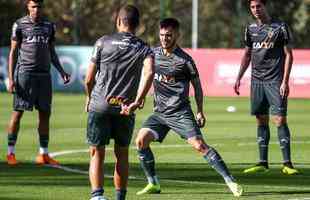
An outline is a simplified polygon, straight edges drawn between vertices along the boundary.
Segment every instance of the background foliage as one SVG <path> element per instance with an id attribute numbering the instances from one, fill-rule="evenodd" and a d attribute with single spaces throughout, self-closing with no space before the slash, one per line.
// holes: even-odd
<path id="1" fill-rule="evenodd" d="M 69 45 L 92 45 L 96 39 L 102 35 L 115 31 L 113 17 L 115 14 L 115 10 L 125 3 L 130 3 L 135 5 L 140 9 L 142 16 L 142 20 L 138 35 L 140 36 L 152 45 L 156 45 L 158 42 L 157 32 L 158 28 L 157 24 L 161 16 L 172 16 L 178 18 L 182 24 L 182 37 L 181 46 L 186 47 L 191 47 L 191 24 L 192 0 L 105 0 L 45 0 L 45 12 L 48 17 L 57 24 L 57 39 L 58 44 Z M 249 13 L 247 0 L 199 0 L 199 36 L 198 48 L 238 48 L 242 47 L 243 30 L 246 24 L 253 20 Z M 270 0 L 268 6 L 271 15 L 288 23 L 294 34 L 296 48 L 309 48 L 310 44 L 310 37 L 308 37 L 310 30 L 310 0 Z M 0 0 L 0 20 L 2 24 L 0 27 L 0 45 L 3 46 L 9 45 L 11 28 L 14 21 L 25 14 L 23 0 Z"/>

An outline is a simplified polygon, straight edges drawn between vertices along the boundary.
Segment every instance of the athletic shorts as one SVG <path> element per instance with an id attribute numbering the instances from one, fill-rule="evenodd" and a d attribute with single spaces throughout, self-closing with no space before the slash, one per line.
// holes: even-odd
<path id="1" fill-rule="evenodd" d="M 35 74 L 31 73 L 18 73 L 15 77 L 15 91 L 13 105 L 14 110 L 18 111 L 22 111 L 26 110 L 28 111 L 32 111 L 34 106 L 38 110 L 43 111 L 50 112 L 51 108 L 52 98 L 52 87 L 51 78 L 50 74 L 46 73 Z"/>
<path id="2" fill-rule="evenodd" d="M 89 145 L 98 147 L 108 145 L 111 138 L 114 139 L 115 144 L 123 147 L 127 147 L 130 145 L 135 123 L 135 115 L 126 116 L 122 115 L 101 113 L 91 111 L 88 113 L 87 128 L 87 141 Z"/>
<path id="3" fill-rule="evenodd" d="M 176 133 L 183 139 L 188 139 L 194 137 L 202 137 L 201 131 L 200 130 L 197 124 L 194 116 L 191 110 L 186 110 L 184 111 L 178 112 L 174 114 L 169 116 L 158 113 L 154 113 L 143 123 L 142 128 L 146 128 L 150 129 L 153 134 L 154 134 L 156 141 L 162 142 L 168 133 L 171 128 L 175 133 Z"/>
<path id="4" fill-rule="evenodd" d="M 271 116 L 272 115 L 285 116 L 287 115 L 287 97 L 282 97 L 280 94 L 280 87 L 281 83 L 279 82 L 252 82 L 251 85 L 251 114 L 254 115 L 268 115 L 270 111 Z"/>

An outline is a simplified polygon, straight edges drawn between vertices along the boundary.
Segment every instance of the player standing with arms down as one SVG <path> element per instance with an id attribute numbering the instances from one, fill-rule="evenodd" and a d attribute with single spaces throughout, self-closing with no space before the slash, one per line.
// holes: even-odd
<path id="1" fill-rule="evenodd" d="M 87 138 L 90 148 L 90 158 L 89 175 L 92 191 L 91 196 L 91 200 L 104 200 L 103 178 L 104 174 L 103 169 L 105 154 L 105 146 L 109 144 L 109 139 L 114 138 L 114 152 L 116 161 L 114 175 L 114 183 L 116 191 L 116 200 L 124 200 L 126 195 L 126 191 L 128 179 L 128 147 L 130 144 L 135 122 L 134 110 L 143 104 L 143 100 L 151 86 L 154 74 L 153 69 L 153 55 L 151 50 L 142 40 L 134 35 L 139 24 L 139 13 L 138 8 L 128 5 L 121 8 L 116 21 L 116 25 L 118 32 L 110 35 L 106 35 L 97 40 L 94 49 L 90 64 L 88 68 L 85 83 L 87 97 L 86 102 L 86 111 L 88 111 Z M 139 85 L 142 69 L 143 71 L 140 86 Z"/>
<path id="2" fill-rule="evenodd" d="M 17 139 L 21 119 L 25 110 L 32 111 L 34 105 L 38 112 L 38 129 L 40 145 L 40 152 L 36 159 L 36 164 L 58 164 L 58 162 L 48 156 L 49 131 L 49 121 L 51 112 L 52 94 L 52 88 L 50 70 L 50 64 L 52 63 L 58 71 L 63 79 L 65 84 L 69 82 L 70 76 L 63 69 L 56 53 L 54 44 L 55 40 L 55 25 L 47 20 L 43 15 L 43 0 L 26 0 L 28 15 L 17 20 L 13 25 L 11 40 L 11 47 L 9 55 L 9 63 L 8 72 L 9 78 L 8 91 L 14 94 L 14 109 L 8 127 L 8 148 L 7 161 L 9 165 L 16 165 L 17 163 L 15 156 L 15 146 Z M 19 58 L 16 60 L 17 54 Z"/>
<path id="3" fill-rule="evenodd" d="M 257 21 L 247 26 L 245 33 L 245 40 L 246 46 L 240 69 L 234 88 L 235 92 L 239 95 L 240 81 L 251 61 L 252 65 L 251 86 L 251 114 L 256 116 L 257 122 L 257 138 L 259 150 L 259 163 L 253 167 L 244 170 L 244 173 L 248 173 L 267 172 L 269 168 L 268 163 L 268 147 L 270 138 L 269 119 L 269 111 L 278 130 L 278 137 L 283 157 L 283 164 L 282 173 L 289 175 L 298 174 L 298 172 L 293 166 L 291 161 L 290 140 L 290 132 L 287 123 L 287 104 L 289 92 L 289 80 L 293 59 L 292 51 L 291 47 L 292 37 L 288 27 L 285 23 L 271 18 L 265 8 L 267 0 L 249 0 L 250 11 Z"/>
<path id="4" fill-rule="evenodd" d="M 201 132 L 199 128 L 204 126 L 205 122 L 205 118 L 203 112 L 203 94 L 198 72 L 191 57 L 182 50 L 177 44 L 177 40 L 179 36 L 179 22 L 173 18 L 166 18 L 160 22 L 160 32 L 159 34 L 161 46 L 154 49 L 155 63 L 155 74 L 153 83 L 154 89 L 154 112 L 144 123 L 137 136 L 136 141 L 140 163 L 148 180 L 148 185 L 136 194 L 139 195 L 154 193 L 160 193 L 160 185 L 155 172 L 155 160 L 149 144 L 154 141 L 162 142 L 171 129 L 178 134 L 196 149 L 224 179 L 234 196 L 241 196 L 242 192 L 242 187 L 235 182 L 221 157 L 215 149 L 205 143 Z M 192 111 L 189 100 L 189 88 L 191 82 L 195 92 L 195 98 L 197 106 L 197 111 L 196 120 Z"/>

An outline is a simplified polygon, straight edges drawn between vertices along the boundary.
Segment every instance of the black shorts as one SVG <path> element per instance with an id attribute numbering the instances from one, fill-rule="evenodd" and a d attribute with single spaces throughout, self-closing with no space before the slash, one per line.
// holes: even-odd
<path id="1" fill-rule="evenodd" d="M 271 116 L 272 115 L 285 116 L 287 115 L 287 97 L 282 97 L 280 94 L 280 90 L 281 82 L 254 82 L 254 80 L 251 84 L 251 114 L 254 115 L 268 115 L 270 111 Z"/>
<path id="2" fill-rule="evenodd" d="M 43 111 L 50 112 L 51 108 L 52 98 L 52 87 L 51 78 L 50 74 L 46 73 L 35 74 L 29 73 L 18 73 L 15 77 L 15 90 L 13 106 L 14 110 L 19 111 L 23 111 L 25 110 L 32 111 L 34 106 L 38 110 Z"/>
<path id="3" fill-rule="evenodd" d="M 182 138 L 187 140 L 188 139 L 194 137 L 202 137 L 201 131 L 200 130 L 197 124 L 194 116 L 192 112 L 193 111 L 186 109 L 188 110 L 181 111 L 169 116 L 158 113 L 154 113 L 143 123 L 142 128 L 145 128 L 150 129 L 153 134 L 154 134 L 157 141 L 162 142 L 166 136 L 170 129 L 171 129 L 176 133 Z"/>
<path id="4" fill-rule="evenodd" d="M 112 137 L 116 144 L 123 147 L 127 147 L 130 145 L 135 123 L 135 115 L 126 116 L 122 115 L 100 113 L 92 111 L 88 113 L 87 128 L 87 140 L 89 145 L 98 147 L 108 145 Z"/>

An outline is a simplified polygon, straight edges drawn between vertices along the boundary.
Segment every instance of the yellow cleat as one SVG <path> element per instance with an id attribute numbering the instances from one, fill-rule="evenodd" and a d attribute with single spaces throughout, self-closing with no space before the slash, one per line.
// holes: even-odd
<path id="1" fill-rule="evenodd" d="M 18 164 L 18 163 L 16 159 L 15 154 L 12 153 L 12 154 L 7 155 L 7 164 L 13 166 Z"/>
<path id="2" fill-rule="evenodd" d="M 265 173 L 269 171 L 270 170 L 266 167 L 262 165 L 259 165 L 258 163 L 258 165 L 248 168 L 243 171 L 243 173 L 248 174 L 261 173 Z"/>
<path id="3" fill-rule="evenodd" d="M 234 182 L 230 182 L 226 183 L 229 188 L 235 197 L 240 197 L 242 195 L 243 191 L 243 190 L 242 186 Z"/>
<path id="4" fill-rule="evenodd" d="M 158 184 L 154 185 L 156 184 L 149 183 L 145 188 L 140 191 L 139 191 L 135 194 L 139 195 L 150 194 L 159 194 L 161 192 L 160 187 L 160 185 Z"/>
<path id="5" fill-rule="evenodd" d="M 283 174 L 288 175 L 296 175 L 301 173 L 297 170 L 298 169 L 287 167 L 289 166 L 283 166 L 282 171 Z"/>

